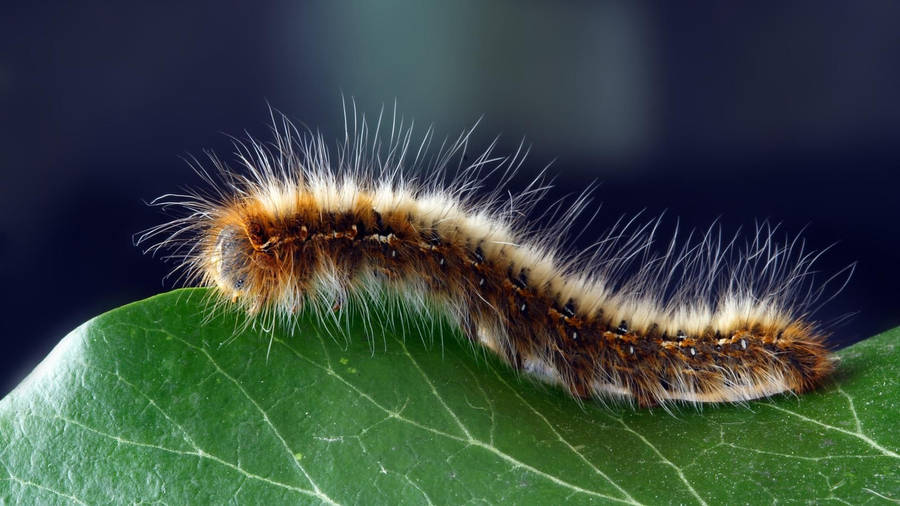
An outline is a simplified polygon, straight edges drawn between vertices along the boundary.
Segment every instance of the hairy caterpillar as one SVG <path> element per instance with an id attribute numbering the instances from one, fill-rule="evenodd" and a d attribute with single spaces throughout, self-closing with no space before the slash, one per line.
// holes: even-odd
<path id="1" fill-rule="evenodd" d="M 504 189 L 525 156 L 522 147 L 510 156 L 493 156 L 494 144 L 470 161 L 466 155 L 471 129 L 428 155 L 434 136 L 430 127 L 419 144 L 413 144 L 412 128 L 396 117 L 378 120 L 374 133 L 354 111 L 339 147 L 332 153 L 321 136 L 298 130 L 285 117 L 273 118 L 274 141 L 234 140 L 242 170 L 236 171 L 210 154 L 216 170 L 212 173 L 192 163 L 209 188 L 161 196 L 153 204 L 182 210 L 180 217 L 139 234 L 137 243 L 155 242 L 148 250 L 168 249 L 189 281 L 217 288 L 220 304 L 235 303 L 249 315 L 268 323 L 294 321 L 298 311 L 313 310 L 323 316 L 352 305 L 384 304 L 386 294 L 398 295 L 406 306 L 425 312 L 438 308 L 456 322 L 469 339 L 483 343 L 513 367 L 563 387 L 577 397 L 626 398 L 645 406 L 677 402 L 738 402 L 785 392 L 804 392 L 818 385 L 834 367 L 821 326 L 810 319 L 811 307 L 822 296 L 826 283 L 814 286 L 810 267 L 819 253 L 807 251 L 800 239 L 776 243 L 776 227 L 762 223 L 745 243 L 723 238 L 717 226 L 677 247 L 675 238 L 659 253 L 651 248 L 659 221 L 621 220 L 588 250 L 569 255 L 561 244 L 576 216 L 589 207 L 588 189 L 568 208 L 550 205 L 550 226 L 536 230 L 526 221 L 548 190 L 543 175 L 515 196 Z M 483 190 L 494 179 L 497 190 Z"/>

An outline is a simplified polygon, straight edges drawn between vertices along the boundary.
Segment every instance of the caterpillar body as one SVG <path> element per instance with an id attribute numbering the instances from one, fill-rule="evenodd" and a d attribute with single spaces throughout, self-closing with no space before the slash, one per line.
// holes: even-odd
<path id="1" fill-rule="evenodd" d="M 468 339 L 483 344 L 516 369 L 558 385 L 580 398 L 623 399 L 645 406 L 676 403 L 739 402 L 784 392 L 802 393 L 820 384 L 834 366 L 820 325 L 811 319 L 811 307 L 822 296 L 825 284 L 815 285 L 810 267 L 818 253 L 807 251 L 800 239 L 776 242 L 777 227 L 762 223 L 748 240 L 724 239 L 718 226 L 679 242 L 674 238 L 658 253 L 652 247 L 659 221 L 621 220 L 590 248 L 572 255 L 561 245 L 578 214 L 592 208 L 587 190 L 569 207 L 549 205 L 550 224 L 539 230 L 528 223 L 549 188 L 542 176 L 516 195 L 504 190 L 525 156 L 523 147 L 509 157 L 492 155 L 495 144 L 471 160 L 467 154 L 471 129 L 428 155 L 434 136 L 430 127 L 420 143 L 412 143 L 412 128 L 396 117 L 378 120 L 374 132 L 354 112 L 336 149 L 330 150 L 321 136 L 300 130 L 282 116 L 273 117 L 273 141 L 234 140 L 242 170 L 234 170 L 211 154 L 214 172 L 192 163 L 209 188 L 161 196 L 154 204 L 182 210 L 177 218 L 139 234 L 137 243 L 152 243 L 148 250 L 168 250 L 189 281 L 213 287 L 221 304 L 236 304 L 255 321 L 292 323 L 300 311 L 313 311 L 330 319 L 350 305 L 362 310 L 398 295 L 404 306 L 430 314 L 436 308 L 456 323 Z M 497 190 L 484 190 L 494 180 Z"/>

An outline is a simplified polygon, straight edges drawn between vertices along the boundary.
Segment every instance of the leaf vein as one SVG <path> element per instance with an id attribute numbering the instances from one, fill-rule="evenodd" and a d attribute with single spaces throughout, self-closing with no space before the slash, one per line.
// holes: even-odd
<path id="1" fill-rule="evenodd" d="M 624 420 L 620 418 L 612 417 L 620 423 L 625 429 L 627 431 L 633 434 L 648 446 L 660 459 L 662 463 L 669 466 L 674 469 L 680 479 L 685 485 L 689 491 L 698 501 L 702 506 L 707 506 L 706 502 L 698 493 L 687 479 L 682 469 L 667 458 L 644 436 L 630 427 Z"/>
<path id="2" fill-rule="evenodd" d="M 295 452 L 290 447 L 280 432 L 271 421 L 267 413 L 251 395 L 246 390 L 240 382 L 225 371 L 205 348 L 197 346 L 173 334 L 163 331 L 168 335 L 189 347 L 198 351 L 203 354 L 206 358 L 216 369 L 219 373 L 233 383 L 247 400 L 251 402 L 261 415 L 263 420 L 280 442 L 284 449 L 288 458 L 293 464 L 306 478 L 312 486 L 317 496 L 324 501 L 331 504 L 338 504 L 321 490 L 317 484 L 303 466 L 294 457 Z"/>
<path id="3" fill-rule="evenodd" d="M 86 506 L 84 501 L 73 495 L 65 493 L 41 484 L 20 478 L 11 472 L 6 467 L 6 471 L 9 478 L 3 478 L 6 480 L 15 481 L 21 485 L 30 487 L 49 492 L 75 503 Z"/>
<path id="4" fill-rule="evenodd" d="M 591 461 L 560 434 L 549 420 L 540 412 L 529 403 L 519 392 L 506 382 L 495 368 L 491 367 L 491 370 L 500 382 L 508 388 L 521 402 L 525 406 L 543 421 L 560 442 L 564 445 L 595 472 L 613 486 L 617 490 L 624 495 L 626 499 L 634 504 L 640 504 L 623 488 L 595 465 Z"/>
<path id="5" fill-rule="evenodd" d="M 823 427 L 832 430 L 846 434 L 859 439 L 865 442 L 875 449 L 879 451 L 886 456 L 894 458 L 900 459 L 900 455 L 880 445 L 874 440 L 860 432 L 856 432 L 830 425 L 825 423 L 770 403 L 765 405 L 782 412 L 787 413 L 803 420 Z"/>
<path id="6" fill-rule="evenodd" d="M 220 458 L 201 449 L 197 449 L 197 451 L 188 452 L 149 443 L 131 440 L 93 428 L 76 420 L 59 415 L 54 415 L 54 417 L 66 423 L 82 428 L 82 429 L 113 440 L 120 444 L 153 449 L 178 455 L 189 456 L 195 456 L 203 459 L 207 459 L 232 469 L 240 473 L 249 478 L 282 488 L 306 495 L 321 498 L 315 491 L 293 486 L 252 473 L 237 465 Z"/>

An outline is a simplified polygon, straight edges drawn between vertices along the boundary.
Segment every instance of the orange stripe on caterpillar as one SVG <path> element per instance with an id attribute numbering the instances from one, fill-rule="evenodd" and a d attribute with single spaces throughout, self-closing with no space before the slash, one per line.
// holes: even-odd
<path id="1" fill-rule="evenodd" d="M 232 300 L 255 319 L 292 321 L 301 310 L 341 310 L 346 303 L 380 304 L 386 291 L 401 295 L 411 308 L 442 307 L 469 339 L 483 343 L 512 366 L 564 388 L 577 397 L 625 397 L 645 407 L 668 402 L 738 402 L 788 391 L 804 392 L 820 384 L 834 366 L 821 327 L 810 319 L 810 309 L 833 277 L 816 287 L 809 267 L 817 256 L 796 239 L 779 245 L 774 238 L 777 228 L 763 223 L 742 247 L 735 238 L 725 242 L 714 225 L 700 239 L 688 239 L 679 247 L 674 238 L 661 253 L 652 253 L 658 222 L 619 221 L 593 248 L 571 255 L 561 243 L 578 214 L 589 207 L 588 188 L 569 209 L 556 208 L 549 228 L 534 229 L 525 221 L 548 189 L 541 176 L 520 193 L 508 195 L 504 189 L 521 162 L 522 150 L 509 157 L 495 157 L 489 148 L 447 181 L 450 160 L 463 160 L 471 130 L 438 152 L 427 165 L 422 161 L 433 136 L 429 130 L 420 146 L 411 150 L 411 132 L 395 116 L 387 143 L 371 138 L 364 123 L 331 154 L 321 137 L 300 133 L 282 117 L 273 143 L 238 142 L 245 171 L 237 172 L 216 161 L 216 174 L 194 167 L 214 189 L 160 197 L 155 204 L 187 210 L 183 216 L 142 233 L 137 242 L 158 241 L 149 250 L 169 249 L 191 281 L 216 288 L 224 300 Z M 499 173 L 499 190 L 486 193 L 479 189 Z"/>

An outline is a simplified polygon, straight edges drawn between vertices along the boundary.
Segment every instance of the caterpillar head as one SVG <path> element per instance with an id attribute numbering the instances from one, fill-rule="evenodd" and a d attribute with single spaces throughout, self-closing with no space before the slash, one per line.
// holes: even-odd
<path id="1" fill-rule="evenodd" d="M 276 228 L 265 226 L 252 216 L 240 215 L 237 220 L 230 216 L 212 225 L 206 232 L 206 253 L 201 255 L 203 276 L 207 285 L 216 287 L 220 296 L 237 303 L 250 315 L 255 315 L 269 308 L 274 309 L 289 307 L 293 310 L 296 305 L 291 297 L 300 293 L 290 289 L 297 286 L 294 242 L 291 238 L 283 240 L 283 232 Z M 290 299 L 289 304 L 283 302 Z"/>
<path id="2" fill-rule="evenodd" d="M 209 265 L 210 276 L 222 293 L 235 299 L 245 293 L 249 279 L 249 273 L 254 249 L 245 232 L 236 225 L 227 225 L 219 231 L 214 243 Z"/>

